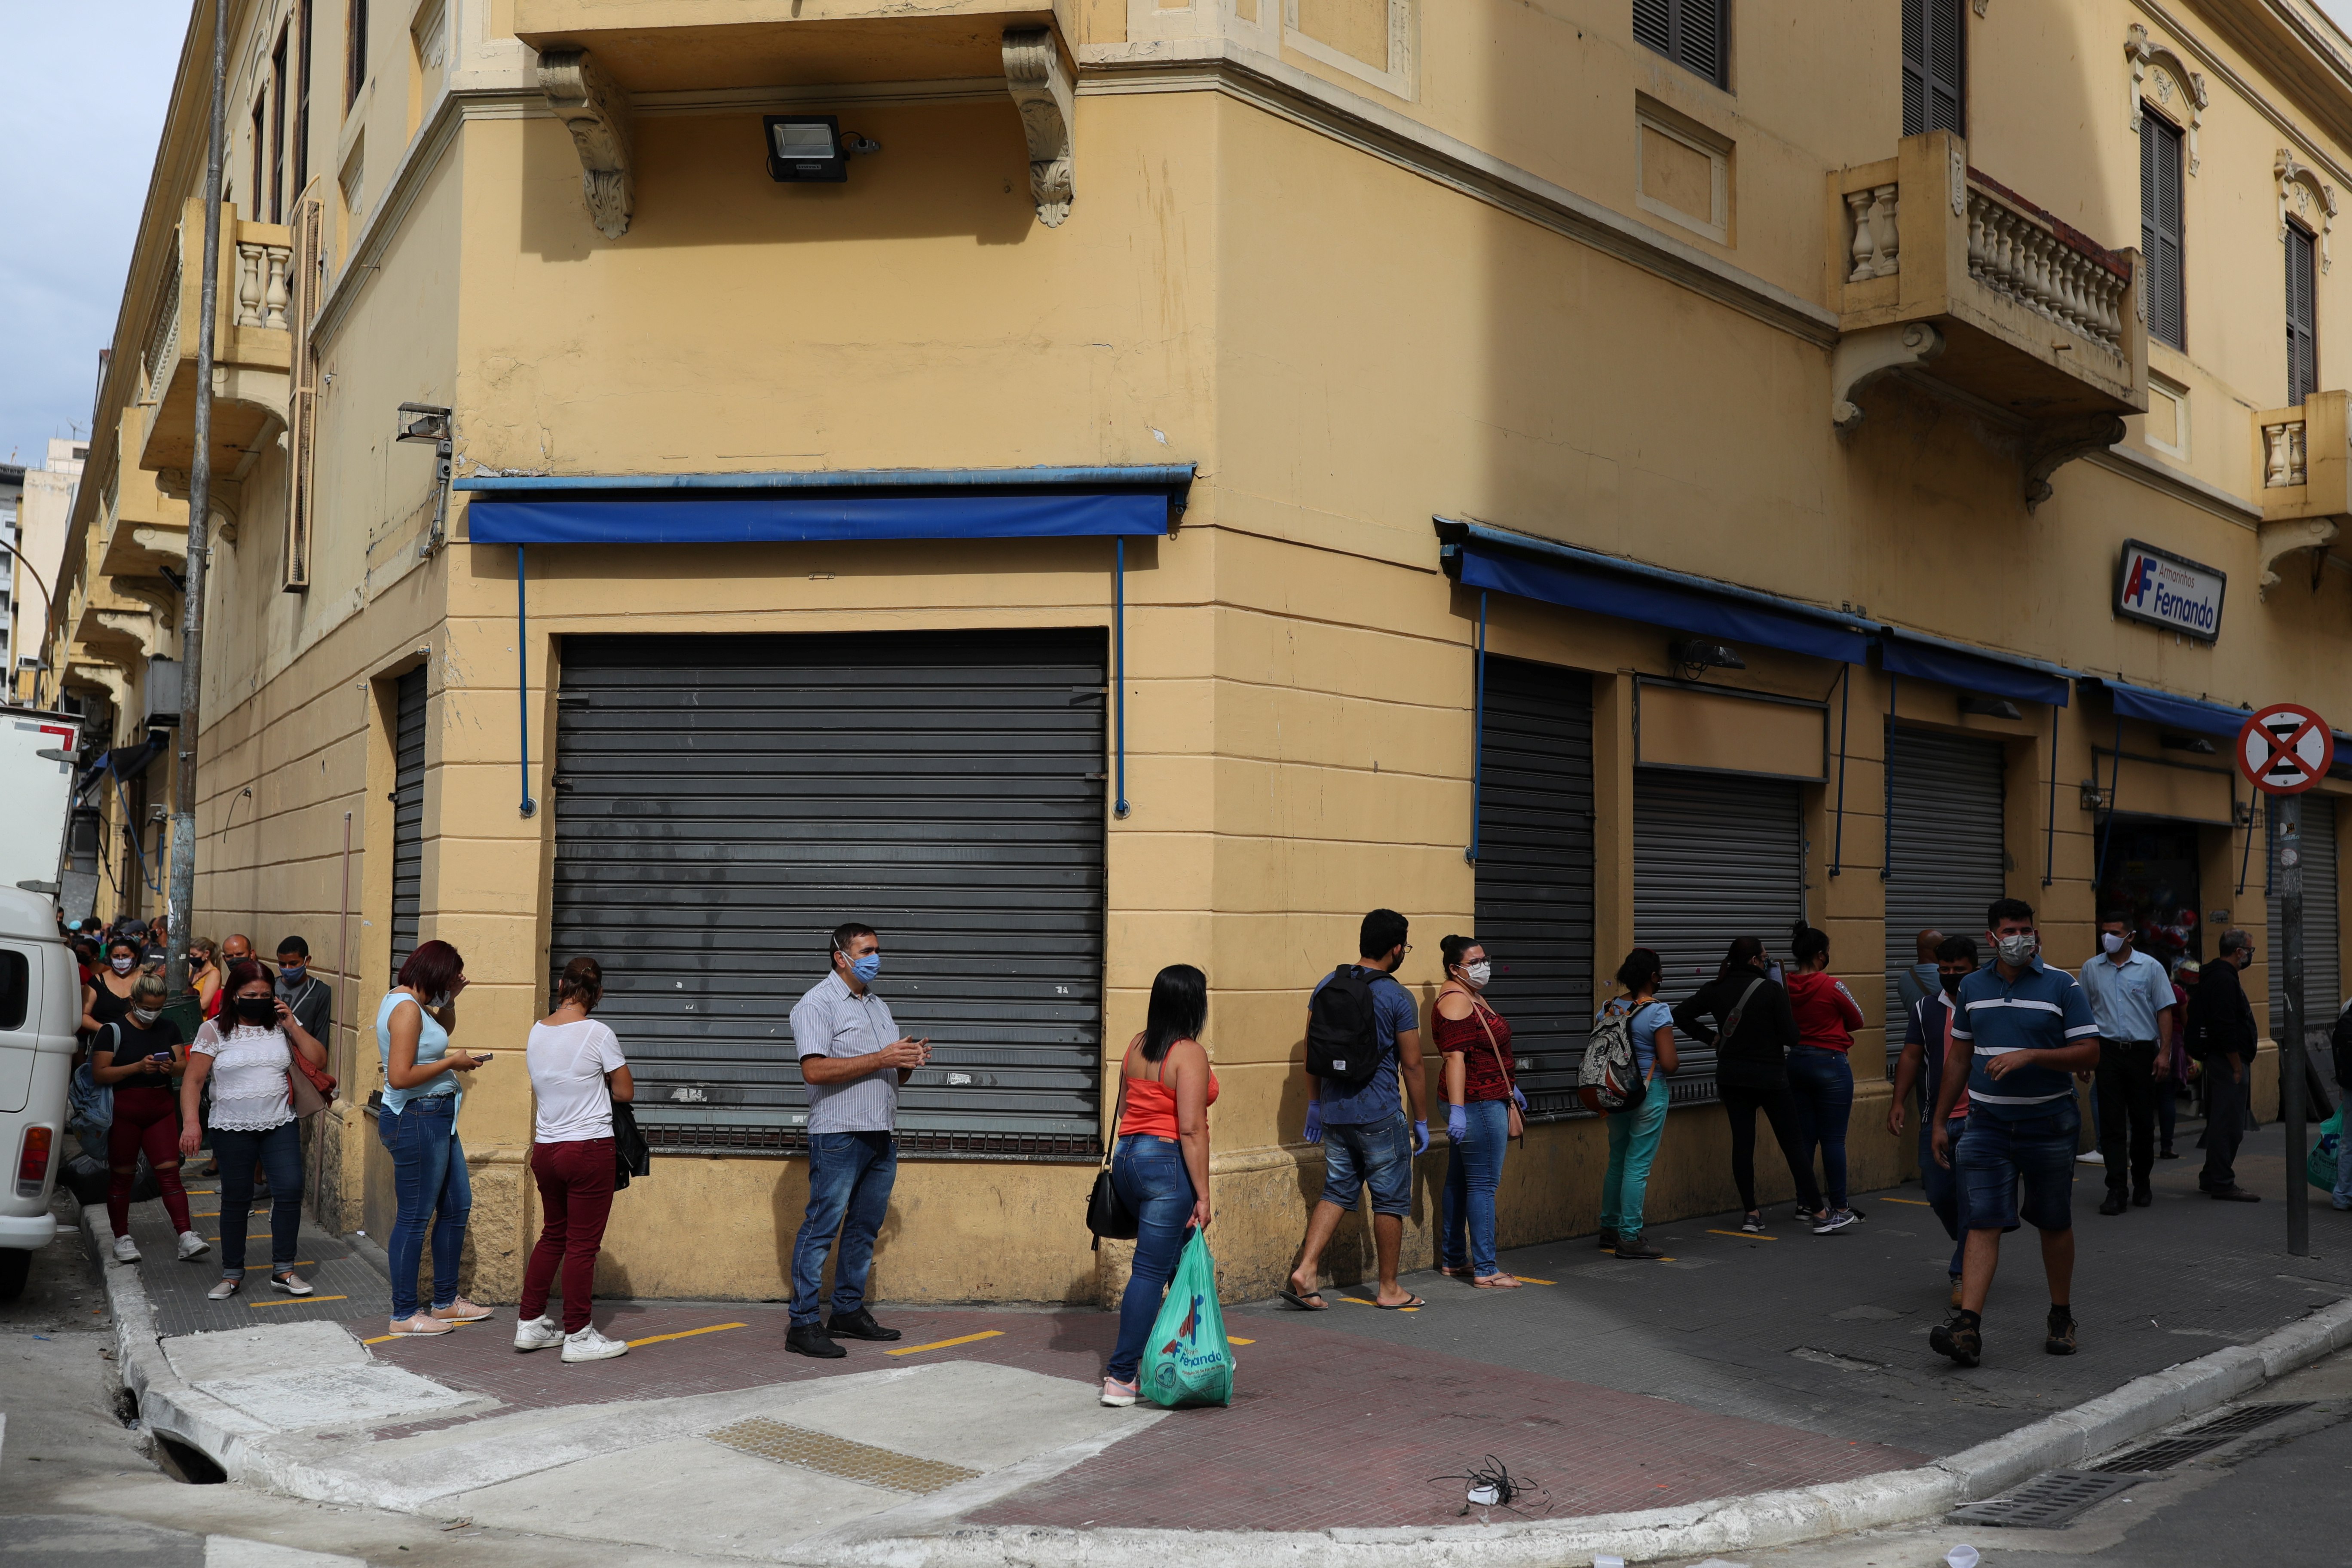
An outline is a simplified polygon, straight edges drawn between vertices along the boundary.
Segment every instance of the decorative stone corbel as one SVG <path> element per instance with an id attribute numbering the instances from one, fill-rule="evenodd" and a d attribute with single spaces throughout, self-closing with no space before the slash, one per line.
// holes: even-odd
<path id="1" fill-rule="evenodd" d="M 1937 328 L 1924 322 L 1908 322 L 1865 329 L 1843 335 L 1833 350 L 1832 370 L 1832 422 L 1841 434 L 1851 433 L 1862 421 L 1864 415 L 1855 399 L 1865 386 L 1900 369 L 1927 365 L 1943 353 L 1947 343 Z"/>
<path id="2" fill-rule="evenodd" d="M 2023 492 L 2029 513 L 2054 492 L 2048 480 L 2056 469 L 2066 463 L 2112 447 L 2125 438 L 2126 427 L 2122 417 L 2113 414 L 2102 414 L 2055 422 L 2034 430 L 2026 455 Z"/>
<path id="3" fill-rule="evenodd" d="M 583 169 L 583 192 L 593 224 L 607 238 L 617 239 L 627 232 L 634 212 L 629 100 L 586 49 L 557 49 L 539 55 L 538 82 L 551 110 L 569 131 Z"/>
<path id="4" fill-rule="evenodd" d="M 2310 228 L 2316 230 L 2320 240 L 2320 269 L 2324 274 L 2331 268 L 2330 243 L 2333 218 L 2338 209 L 2332 187 L 2320 180 L 2314 170 L 2299 162 L 2289 149 L 2281 148 L 2275 155 L 2273 170 L 2278 187 L 2278 237 L 2283 245 L 2287 238 L 2291 201 L 2297 214 Z"/>
<path id="5" fill-rule="evenodd" d="M 232 546 L 237 542 L 237 522 L 242 502 L 242 483 L 240 479 L 214 473 L 209 490 L 210 532 Z M 189 500 L 191 482 L 188 469 L 164 468 L 155 471 L 156 489 L 165 497 L 185 502 Z"/>
<path id="6" fill-rule="evenodd" d="M 1042 224 L 1056 228 L 1067 218 L 1073 201 L 1073 161 L 1074 93 L 1052 28 L 1008 28 L 1002 37 L 1002 55 L 1008 89 L 1020 112 L 1029 152 L 1031 192 Z"/>
<path id="7" fill-rule="evenodd" d="M 2202 110 L 2210 99 L 2203 73 L 2193 71 L 2171 47 L 2152 41 L 2145 26 L 2134 24 L 2128 27 L 2125 50 L 2129 65 L 2129 129 L 2136 137 L 2141 129 L 2143 85 L 2152 67 L 2155 70 L 2155 94 L 2168 108 L 2176 87 L 2186 102 L 2178 111 L 2187 124 L 2188 173 L 2194 176 L 2200 169 L 2199 135 Z"/>
<path id="8" fill-rule="evenodd" d="M 2316 589 L 2328 549 L 2338 538 L 2340 520 L 2333 516 L 2264 522 L 2258 524 L 2259 597 L 2267 599 L 2269 590 L 2283 581 L 2277 568 L 2285 556 L 2300 551 L 2309 551 L 2311 584 Z"/>

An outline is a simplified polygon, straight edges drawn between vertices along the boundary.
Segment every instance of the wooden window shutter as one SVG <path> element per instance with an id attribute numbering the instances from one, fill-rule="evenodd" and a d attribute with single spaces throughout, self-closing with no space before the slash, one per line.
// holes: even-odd
<path id="1" fill-rule="evenodd" d="M 1903 133 L 1907 136 L 1938 129 L 1965 134 L 1963 0 L 1902 0 Z"/>
<path id="2" fill-rule="evenodd" d="M 1635 40 L 1721 88 L 1727 88 L 1728 20 L 1730 0 L 1633 0 L 1633 25 Z"/>
<path id="3" fill-rule="evenodd" d="M 2184 226 L 2182 211 L 2181 132 L 2144 104 L 2140 146 L 2141 248 L 2147 273 L 2146 290 L 2149 333 L 2175 348 L 2185 350 Z"/>
<path id="4" fill-rule="evenodd" d="M 2295 224 L 2289 223 L 2285 245 L 2287 319 L 2288 405 L 2300 405 L 2318 389 L 2316 374 L 2315 242 L 2310 233 Z"/>
<path id="5" fill-rule="evenodd" d="M 324 203 L 316 192 L 306 192 L 297 204 L 293 224 L 289 311 L 292 333 L 287 521 L 282 552 L 281 587 L 288 592 L 306 592 L 310 584 L 310 555 L 314 510 L 314 458 L 318 388 L 317 368 L 310 328 L 320 302 Z"/>

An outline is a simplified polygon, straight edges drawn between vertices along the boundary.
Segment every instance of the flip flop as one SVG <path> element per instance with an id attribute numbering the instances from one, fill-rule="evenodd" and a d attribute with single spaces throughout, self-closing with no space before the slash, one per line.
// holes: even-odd
<path id="1" fill-rule="evenodd" d="M 1415 1310 L 1426 1305 L 1425 1300 L 1416 1295 L 1412 1297 L 1406 1301 L 1391 1305 L 1379 1302 L 1375 1300 L 1371 1304 L 1384 1310 Z"/>
<path id="2" fill-rule="evenodd" d="M 1324 1311 L 1328 1310 L 1328 1302 L 1324 1301 L 1320 1290 L 1301 1293 L 1289 1289 L 1285 1289 L 1278 1292 L 1280 1298 L 1297 1310 L 1307 1311 Z M 1308 1297 L 1313 1298 L 1313 1305 L 1309 1301 Z"/>
<path id="3" fill-rule="evenodd" d="M 1494 1276 L 1474 1279 L 1472 1282 L 1475 1288 L 1493 1289 L 1520 1289 L 1520 1281 L 1514 1276 L 1499 1273 Z"/>

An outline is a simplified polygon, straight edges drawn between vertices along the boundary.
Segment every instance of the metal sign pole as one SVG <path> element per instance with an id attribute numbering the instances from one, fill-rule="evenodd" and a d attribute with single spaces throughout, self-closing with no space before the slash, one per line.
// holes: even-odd
<path id="1" fill-rule="evenodd" d="M 2279 1068 L 2285 1154 L 2288 1250 L 2292 1256 L 2308 1257 L 2308 1185 L 2304 1176 L 2305 1129 L 2304 1086 L 2305 1045 L 2305 1030 L 2304 872 L 2299 841 L 2300 794 L 2278 796 L 2279 831 L 2275 873 L 2281 905 L 2281 939 L 2284 1019 L 2279 1040 Z"/>

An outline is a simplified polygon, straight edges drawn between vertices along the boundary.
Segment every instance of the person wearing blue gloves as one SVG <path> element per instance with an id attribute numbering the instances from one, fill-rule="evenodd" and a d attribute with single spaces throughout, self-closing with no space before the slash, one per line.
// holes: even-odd
<path id="1" fill-rule="evenodd" d="M 1442 1058 L 1441 1089 L 1447 1103 L 1449 1160 L 1443 1196 L 1440 1272 L 1486 1289 L 1517 1289 L 1520 1281 L 1500 1268 L 1496 1257 L 1496 1194 L 1510 1138 L 1524 1135 L 1526 1100 L 1516 1084 L 1509 1024 L 1482 996 L 1492 977 L 1492 963 L 1485 947 L 1474 938 L 1448 934 L 1441 944 L 1447 978 L 1433 1005 L 1431 1028 Z"/>
<path id="2" fill-rule="evenodd" d="M 1365 1188 L 1370 1192 L 1379 1284 L 1373 1305 L 1389 1310 L 1426 1304 L 1397 1282 L 1403 1219 L 1410 1206 L 1412 1159 L 1429 1149 L 1417 1005 L 1393 975 L 1410 951 L 1406 917 L 1383 908 L 1366 914 L 1360 929 L 1360 961 L 1339 965 L 1318 984 L 1310 1000 L 1306 1063 L 1308 1100 L 1304 1136 L 1325 1148 L 1326 1186 L 1308 1220 L 1299 1262 L 1281 1297 L 1300 1310 L 1328 1310 L 1318 1282 L 1320 1258 L 1345 1214 L 1353 1210 Z"/>

